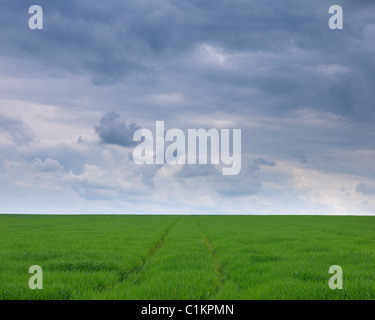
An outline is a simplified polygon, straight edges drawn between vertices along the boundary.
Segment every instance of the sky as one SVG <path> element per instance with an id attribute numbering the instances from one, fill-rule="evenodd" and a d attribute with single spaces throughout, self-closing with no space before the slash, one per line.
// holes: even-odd
<path id="1" fill-rule="evenodd" d="M 37 0 L 33 2 L 22 0 L 2 0 L 0 14 L 0 213 L 52 213 L 271 214 L 375 214 L 375 1 L 363 0 L 125 0 L 96 1 L 90 0 Z M 242 129 L 242 170 L 237 176 L 223 176 L 217 165 L 136 165 L 132 159 L 134 131 L 138 128 L 155 129 L 155 121 L 164 121 L 167 129 Z M 28 9 L 33 3 L 43 7 L 44 30 L 30 30 Z M 330 5 L 341 5 L 344 13 L 344 30 L 331 30 L 328 25 Z"/>

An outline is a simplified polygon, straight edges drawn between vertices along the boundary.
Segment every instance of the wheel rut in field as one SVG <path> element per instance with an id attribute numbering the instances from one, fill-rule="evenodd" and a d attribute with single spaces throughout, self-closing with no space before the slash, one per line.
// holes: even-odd
<path id="1" fill-rule="evenodd" d="M 150 250 L 148 255 L 144 257 L 135 265 L 125 271 L 121 272 L 120 275 L 120 279 L 109 288 L 102 290 L 103 291 L 101 292 L 110 290 L 122 283 L 129 277 L 138 273 L 141 272 L 144 267 L 155 255 L 161 248 L 170 231 L 181 219 L 182 218 L 178 218 L 172 225 L 171 224 L 154 246 Z"/>
<path id="2" fill-rule="evenodd" d="M 204 233 L 200 225 L 199 221 L 197 221 L 197 225 L 198 229 L 200 232 L 211 257 L 217 273 L 218 281 L 215 287 L 214 293 L 207 299 L 214 298 L 215 296 L 220 290 L 223 284 L 224 278 L 223 268 L 217 256 L 212 247 L 212 246 L 207 237 Z"/>
<path id="3" fill-rule="evenodd" d="M 149 255 L 148 255 L 144 258 L 136 265 L 122 274 L 121 275 L 120 282 L 122 282 L 127 279 L 130 275 L 135 274 L 141 271 L 143 268 L 153 257 L 161 248 L 170 231 L 181 219 L 180 217 L 179 219 L 174 222 L 165 232 L 159 240 L 153 247 L 150 251 Z"/>

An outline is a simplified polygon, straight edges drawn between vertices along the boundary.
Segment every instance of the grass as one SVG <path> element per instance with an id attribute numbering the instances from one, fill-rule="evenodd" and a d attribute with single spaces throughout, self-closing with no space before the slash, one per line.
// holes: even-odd
<path id="1" fill-rule="evenodd" d="M 375 217 L 289 216 L 33 216 L 1 215 L 0 223 L 0 299 L 375 299 Z M 344 290 L 331 290 L 327 284 L 331 276 L 327 271 L 331 265 L 341 265 L 344 275 Z M 31 265 L 40 265 L 43 269 L 44 290 L 31 290 L 28 286 L 29 277 L 28 270 Z"/>

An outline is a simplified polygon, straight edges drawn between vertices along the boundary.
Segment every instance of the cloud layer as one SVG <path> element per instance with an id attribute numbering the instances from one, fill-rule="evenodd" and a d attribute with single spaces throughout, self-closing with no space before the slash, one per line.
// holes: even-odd
<path id="1" fill-rule="evenodd" d="M 121 120 L 121 116 L 115 112 L 109 112 L 104 115 L 100 120 L 100 125 L 94 128 L 96 132 L 102 141 L 103 142 L 109 144 L 113 144 L 125 147 L 131 147 L 135 145 L 133 138 L 134 132 L 141 127 L 137 127 L 135 123 L 133 123 L 128 126 Z"/>
<path id="2" fill-rule="evenodd" d="M 71 213 L 268 213 L 364 214 L 375 213 L 374 189 L 375 181 L 375 106 L 375 57 L 375 4 L 365 0 L 310 1 L 290 0 L 285 1 L 201 0 L 178 1 L 164 0 L 110 1 L 110 5 L 86 0 L 76 1 L 38 0 L 44 11 L 44 29 L 36 32 L 27 29 L 29 1 L 3 0 L 0 21 L 0 212 Z M 141 127 L 153 130 L 156 120 L 165 120 L 166 129 L 242 128 L 243 155 L 241 174 L 224 178 L 216 166 L 137 166 L 132 160 L 133 132 Z M 333 4 L 343 5 L 345 30 L 333 31 L 328 28 L 328 7 Z"/>

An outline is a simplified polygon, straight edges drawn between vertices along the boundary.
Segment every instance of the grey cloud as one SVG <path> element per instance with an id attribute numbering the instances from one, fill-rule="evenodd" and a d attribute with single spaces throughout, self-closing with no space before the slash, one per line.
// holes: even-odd
<path id="1" fill-rule="evenodd" d="M 153 188 L 154 186 L 154 177 L 163 166 L 161 165 L 147 165 L 138 168 L 138 174 L 139 174 L 141 178 L 141 182 L 146 186 L 150 188 Z M 133 161 L 133 159 L 130 160 Z"/>
<path id="2" fill-rule="evenodd" d="M 184 165 L 181 169 L 177 174 L 175 174 L 176 177 L 185 178 L 201 177 L 216 176 L 221 175 L 221 171 L 220 173 L 213 165 L 201 165 L 198 164 L 194 165 Z"/>
<path id="3" fill-rule="evenodd" d="M 17 55 L 42 64 L 50 69 L 58 69 L 77 74 L 85 73 L 91 75 L 93 83 L 106 85 L 118 82 L 126 76 L 138 73 L 147 73 L 148 67 L 144 60 L 138 53 L 142 52 L 145 48 L 144 40 L 132 31 L 131 24 L 137 21 L 141 25 L 140 13 L 143 8 L 139 8 L 135 3 L 112 0 L 111 5 L 83 0 L 78 2 L 72 1 L 50 1 L 40 0 L 37 4 L 43 7 L 44 17 L 44 27 L 42 31 L 31 32 L 27 27 L 29 1 L 4 1 L 0 15 L 1 20 L 4 24 L 0 33 L 2 38 L 6 37 L 8 45 L 3 47 L 1 51 Z"/>
<path id="4" fill-rule="evenodd" d="M 57 160 L 51 159 L 48 158 L 44 160 L 37 158 L 33 161 L 32 166 L 33 168 L 38 171 L 47 172 L 51 172 L 62 171 L 64 168 Z"/>
<path id="5" fill-rule="evenodd" d="M 31 129 L 24 123 L 20 120 L 5 117 L 0 114 L 0 132 L 8 138 L 12 140 L 15 144 L 24 145 L 30 143 L 33 139 L 33 133 Z"/>
<path id="6" fill-rule="evenodd" d="M 112 0 L 110 5 L 86 0 L 76 1 L 39 1 L 45 10 L 45 29 L 41 32 L 31 32 L 24 26 L 29 2 L 5 0 L 0 15 L 1 26 L 0 35 L 4 41 L 0 51 L 2 55 L 24 58 L 53 70 L 58 69 L 76 74 L 89 74 L 94 84 L 108 85 L 124 81 L 129 85 L 139 81 L 144 89 L 152 93 L 156 86 L 161 90 L 169 90 L 171 85 L 188 97 L 198 97 L 192 109 L 202 111 L 202 97 L 206 97 L 204 105 L 206 112 L 231 107 L 232 112 L 245 112 L 250 109 L 261 114 L 285 114 L 303 107 L 335 113 L 360 121 L 372 121 L 375 117 L 375 111 L 371 102 L 375 100 L 375 94 L 371 84 L 375 81 L 375 64 L 372 52 L 357 49 L 368 22 L 356 21 L 355 26 L 346 28 L 341 34 L 328 29 L 328 4 L 325 0 L 306 2 L 291 0 L 282 3 L 276 0 L 258 1 L 172 1 L 168 0 L 150 1 L 128 1 Z M 194 61 L 189 62 L 189 56 L 198 45 L 204 43 L 222 49 L 225 54 L 237 54 L 236 62 L 241 64 L 238 68 L 203 68 Z M 365 7 L 371 12 L 374 7 L 367 1 L 356 1 L 355 5 L 339 0 L 334 3 L 350 7 L 344 14 L 350 25 L 352 8 Z M 329 74 L 332 64 L 347 68 L 347 73 Z M 152 112 L 154 106 L 150 105 L 148 110 Z M 207 97 L 212 100 L 207 106 Z"/>
<path id="7" fill-rule="evenodd" d="M 289 206 L 293 203 L 292 192 L 288 186 L 289 172 L 282 171 L 287 162 L 293 167 L 316 170 L 320 172 L 362 176 L 366 182 L 374 178 L 375 92 L 372 85 L 375 83 L 374 30 L 374 1 L 316 0 L 316 1 L 285 0 L 111 0 L 110 4 L 91 0 L 39 0 L 45 14 L 45 30 L 33 32 L 27 28 L 29 0 L 3 0 L 0 12 L 0 57 L 4 63 L 0 72 L 0 98 L 57 106 L 71 116 L 60 120 L 75 129 L 81 118 L 91 113 L 84 121 L 95 129 L 103 144 L 96 144 L 92 132 L 78 132 L 75 144 L 69 146 L 68 138 L 54 141 L 48 135 L 50 125 L 46 114 L 46 125 L 39 133 L 42 143 L 24 145 L 31 141 L 33 132 L 19 120 L 0 118 L 0 132 L 22 148 L 7 143 L 0 155 L 5 165 L 10 160 L 36 165 L 32 169 L 50 171 L 42 175 L 52 176 L 51 172 L 56 169 L 57 177 L 52 183 L 60 185 L 59 174 L 71 171 L 76 177 L 70 184 L 78 190 L 91 189 L 80 195 L 91 200 L 119 197 L 123 199 L 137 184 L 159 199 L 154 184 L 161 176 L 171 174 L 167 183 L 172 183 L 168 197 L 174 199 L 175 185 L 190 185 L 191 191 L 201 184 L 207 195 L 215 197 L 215 201 L 257 194 L 279 210 L 272 197 L 265 190 L 270 184 L 271 192 L 280 192 L 282 201 Z M 118 167 L 124 160 L 134 164 L 131 158 L 127 158 L 128 149 L 107 147 L 105 144 L 133 147 L 132 136 L 137 125 L 124 123 L 119 114 L 136 115 L 137 123 L 151 124 L 163 118 L 171 129 L 173 127 L 185 128 L 184 125 L 201 126 L 200 122 L 208 118 L 213 124 L 229 120 L 231 126 L 243 129 L 243 163 L 241 173 L 234 177 L 223 177 L 220 169 L 211 166 L 184 166 L 176 175 L 174 170 L 159 172 L 160 166 Z M 103 186 L 88 179 L 99 174 L 97 171 L 84 175 L 84 165 L 92 164 L 112 172 L 103 175 L 117 179 L 119 172 L 129 172 L 135 176 L 118 178 L 132 187 L 118 187 L 123 184 L 111 184 L 112 181 Z M 328 30 L 328 8 L 331 3 L 344 5 L 344 31 Z M 184 102 L 165 103 L 152 97 L 178 94 Z M 358 184 L 357 192 L 369 195 L 373 190 L 370 182 Z M 15 168 L 8 181 L 26 179 Z M 282 191 L 271 191 L 273 184 L 280 185 Z M 97 114 L 105 115 L 96 127 Z M 148 203 L 149 195 L 136 199 Z M 108 110 L 117 110 L 119 113 L 106 113 Z M 135 197 L 127 195 L 130 203 Z"/>
<path id="8" fill-rule="evenodd" d="M 365 195 L 375 195 L 375 184 L 370 184 L 361 182 L 361 183 L 358 184 L 356 188 L 356 191 Z"/>
<path id="9" fill-rule="evenodd" d="M 308 161 L 306 157 L 304 152 L 302 151 L 292 151 L 288 150 L 287 152 L 292 158 L 296 159 L 299 163 L 306 164 L 308 163 Z"/>
<path id="10" fill-rule="evenodd" d="M 261 170 L 261 165 L 266 165 L 268 166 L 274 164 L 271 162 L 269 162 L 262 158 L 249 158 L 243 156 L 241 172 L 237 175 L 231 176 L 218 176 L 214 181 L 214 187 L 217 192 L 225 197 L 240 197 L 247 196 L 259 193 L 261 190 L 262 182 L 256 174 Z"/>
<path id="11" fill-rule="evenodd" d="M 254 163 L 261 166 L 268 166 L 272 167 L 276 166 L 276 165 L 275 161 L 265 159 L 265 158 L 260 157 L 256 159 L 255 158 Z"/>
<path id="12" fill-rule="evenodd" d="M 108 144 L 112 144 L 121 146 L 126 147 L 131 147 L 135 146 L 135 142 L 133 140 L 133 135 L 136 130 L 140 128 L 135 123 L 131 123 L 129 126 L 125 124 L 118 113 L 114 112 L 109 112 L 102 117 L 100 121 L 100 125 L 95 128 L 96 132 L 99 136 L 102 142 Z"/>

